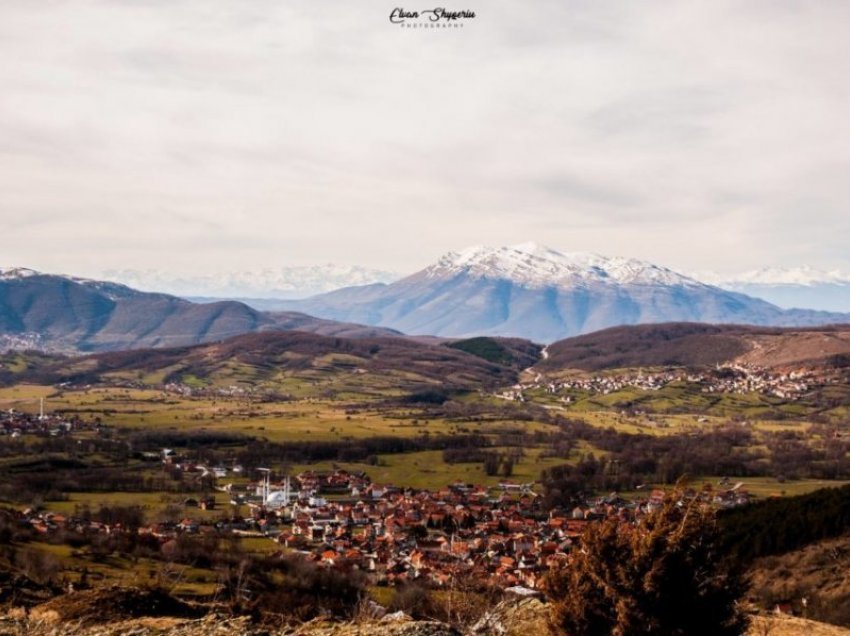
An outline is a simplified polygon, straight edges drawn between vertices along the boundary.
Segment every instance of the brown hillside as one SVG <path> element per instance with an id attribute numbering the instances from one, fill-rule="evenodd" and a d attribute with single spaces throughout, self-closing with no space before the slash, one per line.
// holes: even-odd
<path id="1" fill-rule="evenodd" d="M 356 372 L 397 377 L 399 385 L 427 382 L 438 382 L 459 388 L 508 383 L 515 380 L 515 372 L 508 365 L 491 362 L 474 355 L 447 347 L 418 342 L 403 338 L 352 338 L 332 337 L 294 331 L 247 334 L 219 342 L 188 347 L 134 350 L 96 354 L 74 359 L 58 358 L 53 366 L 43 365 L 31 377 L 25 373 L 12 379 L 19 381 L 91 383 L 100 381 L 109 374 L 132 372 L 152 373 L 166 370 L 166 381 L 179 381 L 185 374 L 203 379 L 212 378 L 237 364 L 251 381 L 267 379 L 282 371 L 297 372 L 349 373 Z"/>
<path id="2" fill-rule="evenodd" d="M 790 604 L 796 613 L 803 613 L 802 599 L 807 598 L 806 616 L 817 620 L 850 627 L 850 534 L 840 538 L 819 542 L 780 556 L 762 558 L 755 562 L 750 570 L 751 595 L 763 607 L 773 607 L 777 604 Z"/>
<path id="3" fill-rule="evenodd" d="M 850 325 L 832 330 L 788 330 L 778 334 L 754 334 L 749 339 L 750 351 L 738 357 L 737 361 L 757 366 L 768 367 L 777 367 L 820 362 L 838 356 L 850 354 Z"/>
<path id="4" fill-rule="evenodd" d="M 694 323 L 663 323 L 665 324 L 619 327 L 560 341 L 548 346 L 548 359 L 537 365 L 541 371 L 555 371 L 569 369 L 596 371 L 606 369 L 651 366 L 677 366 L 690 367 L 711 366 L 719 363 L 740 362 L 763 367 L 778 367 L 806 364 L 832 364 L 841 356 L 850 356 L 850 324 L 818 328 L 778 328 L 732 325 L 710 325 Z"/>

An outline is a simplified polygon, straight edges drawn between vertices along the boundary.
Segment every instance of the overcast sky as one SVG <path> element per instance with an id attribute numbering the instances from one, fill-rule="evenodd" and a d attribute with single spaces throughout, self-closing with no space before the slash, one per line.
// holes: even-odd
<path id="1" fill-rule="evenodd" d="M 182 274 L 336 262 L 407 272 L 423 267 L 446 251 L 474 244 L 502 245 L 531 240 L 559 249 L 639 257 L 678 269 L 731 272 L 769 265 L 847 267 L 850 262 L 850 37 L 850 2 L 769 0 L 684 2 L 462 1 L 446 7 L 477 12 L 461 29 L 415 30 L 390 24 L 391 1 L 146 0 L 0 0 L 0 264 L 93 276 L 116 268 L 159 268 Z"/>

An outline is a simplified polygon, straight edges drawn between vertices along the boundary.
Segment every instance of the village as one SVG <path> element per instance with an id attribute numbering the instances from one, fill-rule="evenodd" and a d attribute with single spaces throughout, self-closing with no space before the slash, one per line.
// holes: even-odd
<path id="1" fill-rule="evenodd" d="M 337 470 L 326 473 L 307 471 L 273 484 L 270 470 L 260 470 L 261 479 L 236 487 L 229 483 L 217 488 L 230 496 L 230 509 L 217 518 L 199 519 L 191 510 L 215 510 L 215 496 L 188 497 L 183 503 L 185 516 L 181 520 L 153 522 L 136 530 L 93 520 L 90 515 L 59 514 L 30 508 L 21 513 L 21 520 L 43 535 L 71 531 L 85 534 L 135 532 L 157 539 L 165 561 L 181 535 L 229 536 L 263 538 L 275 543 L 277 552 L 296 552 L 321 566 L 343 570 L 358 570 L 368 575 L 375 584 L 392 586 L 416 581 L 443 588 L 467 576 L 522 593 L 534 593 L 547 569 L 569 558 L 587 524 L 612 516 L 631 524 L 662 505 L 664 490 L 653 490 L 645 497 L 630 500 L 615 494 L 590 498 L 568 510 L 544 511 L 540 498 L 530 486 L 505 482 L 490 488 L 458 483 L 433 491 L 374 485 L 365 474 Z M 724 483 L 717 491 L 692 494 L 715 506 L 728 507 L 749 504 L 750 496 L 737 484 Z M 242 516 L 232 511 L 246 509 L 250 512 Z"/>
<path id="2" fill-rule="evenodd" d="M 290 474 L 215 456 L 207 461 L 183 449 L 138 445 L 131 456 L 144 462 L 144 472 L 152 470 L 177 478 L 170 482 L 168 514 L 154 507 L 146 509 L 144 522 L 135 528 L 100 517 L 90 508 L 52 510 L 50 501 L 22 510 L 19 520 L 47 540 L 73 533 L 90 536 L 138 534 L 155 547 L 162 562 L 168 562 L 185 538 L 251 539 L 266 546 L 265 553 L 297 554 L 322 567 L 363 573 L 376 585 L 397 586 L 413 581 L 437 587 L 450 586 L 466 577 L 502 588 L 535 593 L 547 572 L 555 565 L 567 561 L 588 524 L 612 517 L 624 523 L 636 523 L 662 505 L 666 492 L 649 487 L 630 493 L 593 494 L 575 499 L 569 508 L 548 508 L 534 483 L 503 482 L 488 486 L 456 482 L 433 490 L 374 483 L 367 473 L 339 468 L 327 471 L 305 470 Z M 653 391 L 677 382 L 699 383 L 704 392 L 782 392 L 789 398 L 826 379 L 801 370 L 779 374 L 739 367 L 718 367 L 712 374 L 681 370 L 603 376 L 519 385 L 512 389 L 519 400 L 525 391 L 536 388 L 556 395 L 572 390 L 608 393 L 629 387 Z M 43 399 L 34 399 L 34 414 L 11 409 L 0 413 L 0 433 L 14 438 L 29 435 L 44 437 L 86 436 L 109 430 L 99 418 L 86 420 L 45 413 Z M 743 485 L 723 479 L 704 492 L 689 492 L 717 509 L 749 505 L 752 498 Z M 187 386 L 171 384 L 165 390 L 192 396 Z"/>
<path id="3" fill-rule="evenodd" d="M 790 400 L 798 400 L 815 386 L 839 383 L 842 379 L 823 372 L 803 368 L 780 372 L 737 364 L 733 365 L 718 365 L 711 371 L 699 372 L 676 369 L 654 372 L 621 373 L 588 377 L 579 377 L 548 381 L 538 374 L 532 382 L 517 384 L 496 395 L 500 398 L 524 402 L 526 391 L 543 389 L 549 394 L 557 395 L 571 391 L 579 391 L 594 394 L 606 395 L 627 389 L 636 389 L 644 391 L 658 391 L 675 383 L 699 384 L 701 392 L 715 394 L 748 394 L 753 393 Z M 568 405 L 575 399 L 568 395 L 560 399 Z"/>
<path id="4" fill-rule="evenodd" d="M 39 412 L 35 414 L 12 409 L 0 411 L 0 436 L 8 436 L 13 439 L 26 435 L 49 436 L 55 437 L 77 431 L 96 431 L 106 428 L 99 418 L 89 419 L 84 419 L 75 416 L 70 418 L 56 413 L 46 413 L 44 407 L 44 400 L 40 400 Z"/>

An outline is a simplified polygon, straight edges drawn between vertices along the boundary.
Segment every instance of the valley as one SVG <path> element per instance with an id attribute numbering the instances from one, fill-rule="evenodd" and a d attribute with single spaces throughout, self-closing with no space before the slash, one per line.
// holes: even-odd
<path id="1" fill-rule="evenodd" d="M 620 328 L 551 344 L 546 349 L 524 340 L 491 338 L 423 342 L 400 337 L 350 338 L 295 332 L 249 334 L 209 344 L 75 356 L 13 351 L 0 356 L 0 498 L 12 544 L 0 557 L 35 586 L 57 581 L 77 587 L 119 585 L 143 579 L 166 583 L 174 595 L 199 602 L 222 593 L 235 558 L 260 565 L 270 559 L 306 558 L 316 572 L 359 572 L 372 600 L 401 608 L 404 587 L 415 583 L 437 594 L 451 580 L 469 578 L 477 595 L 519 586 L 536 590 L 550 567 L 565 558 L 586 527 L 613 514 L 631 520 L 651 513 L 678 487 L 721 511 L 747 510 L 751 505 L 850 485 L 850 391 L 845 362 L 849 341 L 841 328 L 795 330 L 672 325 Z M 265 504 L 264 476 L 284 505 Z M 765 611 L 782 594 L 773 590 L 759 601 Z"/>
<path id="2" fill-rule="evenodd" d="M 848 2 L 586 2 L 517 7 L 504 2 L 394 7 L 378 3 L 121 1 L 0 2 L 0 192 L 0 636 L 849 636 L 850 621 L 850 180 Z"/>

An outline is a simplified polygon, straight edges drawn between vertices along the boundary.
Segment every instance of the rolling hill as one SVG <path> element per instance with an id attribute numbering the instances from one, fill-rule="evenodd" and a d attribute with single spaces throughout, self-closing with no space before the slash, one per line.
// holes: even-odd
<path id="1" fill-rule="evenodd" d="M 0 276 L 0 338 L 7 348 L 38 348 L 57 351 L 85 352 L 139 348 L 188 345 L 218 340 L 244 333 L 272 330 L 300 330 L 335 336 L 366 337 L 397 335 L 393 330 L 340 323 L 293 312 L 261 312 L 233 300 L 203 304 L 190 302 L 170 295 L 141 292 L 119 284 L 39 273 L 31 270 L 4 270 Z"/>
<path id="2" fill-rule="evenodd" d="M 49 356 L 41 354 L 13 353 L 0 356 L 0 383 L 10 384 L 18 382 L 91 384 L 102 382 L 128 381 L 149 384 L 190 383 L 194 386 L 261 386 L 277 390 L 293 377 L 316 381 L 343 378 L 349 386 L 360 386 L 370 390 L 380 388 L 406 389 L 432 385 L 448 388 L 471 389 L 513 383 L 521 366 L 536 358 L 527 350 L 521 355 L 517 352 L 526 349 L 515 342 L 504 348 L 507 357 L 496 363 L 477 355 L 441 344 L 431 344 L 400 337 L 354 338 L 333 337 L 295 331 L 245 334 L 217 342 L 186 347 L 156 348 L 97 353 L 79 357 Z"/>
<path id="3" fill-rule="evenodd" d="M 577 369 L 592 371 L 614 368 L 657 366 L 673 366 L 696 367 L 735 362 L 764 368 L 815 365 L 846 365 L 850 360 L 850 325 L 804 328 L 778 328 L 734 325 L 708 325 L 696 323 L 669 323 L 664 324 L 616 327 L 552 343 L 546 350 L 547 358 L 536 365 L 542 371 Z"/>

